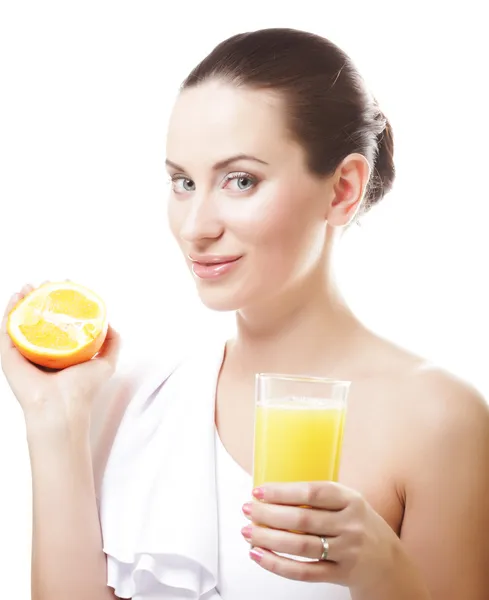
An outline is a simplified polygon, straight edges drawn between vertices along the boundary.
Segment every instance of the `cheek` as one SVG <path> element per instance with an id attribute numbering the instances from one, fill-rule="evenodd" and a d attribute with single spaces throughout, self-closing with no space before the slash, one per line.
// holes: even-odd
<path id="1" fill-rule="evenodd" d="M 310 236 L 311 230 L 317 221 L 307 197 L 289 186 L 283 186 L 256 194 L 249 203 L 245 201 L 226 218 L 226 222 L 232 225 L 233 232 L 240 241 L 250 247 L 249 250 L 265 250 L 271 254 L 280 253 L 285 248 L 298 251 Z"/>
<path id="2" fill-rule="evenodd" d="M 178 209 L 174 202 L 170 198 L 167 205 L 167 220 L 169 228 L 176 241 L 180 244 L 180 232 L 182 224 L 182 217 L 181 210 Z"/>

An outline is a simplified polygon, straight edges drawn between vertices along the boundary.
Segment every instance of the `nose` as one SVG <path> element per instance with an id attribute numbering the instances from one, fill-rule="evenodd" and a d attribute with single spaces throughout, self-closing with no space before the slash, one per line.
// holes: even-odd
<path id="1" fill-rule="evenodd" d="M 187 203 L 187 210 L 183 220 L 180 232 L 180 236 L 182 240 L 188 243 L 195 244 L 207 240 L 216 240 L 222 236 L 224 228 L 219 213 L 216 200 L 211 194 L 194 194 L 193 198 Z"/>

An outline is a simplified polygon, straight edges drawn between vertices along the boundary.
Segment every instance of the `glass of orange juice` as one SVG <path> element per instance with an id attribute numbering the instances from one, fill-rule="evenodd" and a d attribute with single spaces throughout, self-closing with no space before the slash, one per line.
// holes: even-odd
<path id="1" fill-rule="evenodd" d="M 253 486 L 257 487 L 265 483 L 277 482 L 318 481 L 338 481 L 343 435 L 350 382 L 316 377 L 293 375 L 261 373 L 256 376 L 256 396 L 254 442 Z"/>

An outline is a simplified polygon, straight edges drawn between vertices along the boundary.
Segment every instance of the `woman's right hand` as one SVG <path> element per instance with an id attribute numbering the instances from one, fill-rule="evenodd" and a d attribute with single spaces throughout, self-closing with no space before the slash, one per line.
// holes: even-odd
<path id="1" fill-rule="evenodd" d="M 92 401 L 98 391 L 110 378 L 116 368 L 120 345 L 119 335 L 110 327 L 102 349 L 96 357 L 86 362 L 58 371 L 50 372 L 38 367 L 23 357 L 14 345 L 7 331 L 7 321 L 9 313 L 18 302 L 34 288 L 26 284 L 18 294 L 14 294 L 7 305 L 0 329 L 0 356 L 2 369 L 13 392 L 20 404 L 27 418 L 46 418 L 50 421 L 62 419 L 75 419 L 82 415 L 89 418 Z"/>

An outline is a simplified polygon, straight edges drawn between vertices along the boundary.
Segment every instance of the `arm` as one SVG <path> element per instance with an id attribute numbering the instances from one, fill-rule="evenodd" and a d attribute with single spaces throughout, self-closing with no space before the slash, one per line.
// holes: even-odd
<path id="1" fill-rule="evenodd" d="M 97 509 L 90 440 L 93 399 L 99 394 L 108 407 L 112 407 L 119 390 L 128 389 L 113 376 L 117 364 L 120 345 L 120 336 L 109 326 L 103 347 L 94 359 L 53 373 L 36 367 L 18 352 L 7 331 L 8 316 L 15 305 L 34 288 L 28 285 L 10 299 L 0 325 L 0 363 L 7 380 L 24 413 L 32 473 L 33 511 L 32 568 L 32 600 L 114 600 L 115 596 L 106 585 L 106 560 L 104 555 Z M 96 440 L 103 428 L 94 426 Z M 114 417 L 114 411 L 106 410 L 104 414 Z M 98 411 L 94 410 L 93 419 L 95 425 Z"/>
<path id="2" fill-rule="evenodd" d="M 396 474 L 402 482 L 405 499 L 405 511 L 400 538 L 362 496 L 350 488 L 330 482 L 269 483 L 253 491 L 253 495 L 261 502 L 249 502 L 242 508 L 252 525 L 241 532 L 253 548 L 249 556 L 267 570 L 290 579 L 338 583 L 349 587 L 354 600 L 487 600 L 489 587 L 489 408 L 476 393 L 446 377 L 437 377 L 438 381 L 424 382 L 417 391 L 409 381 L 402 390 L 408 397 L 399 406 L 402 431 L 396 432 Z M 327 532 L 328 560 L 316 562 L 293 561 L 274 554 L 278 552 L 318 559 L 323 549 L 319 538 Z"/>
<path id="3" fill-rule="evenodd" d="M 100 486 L 106 461 L 119 425 L 134 390 L 137 375 L 136 371 L 125 377 L 114 376 L 96 393 L 91 407 L 85 403 L 78 403 L 77 413 L 62 419 L 57 415 L 48 419 L 32 413 L 26 415 L 26 429 L 31 463 L 33 491 L 32 596 L 32 600 L 87 600 L 113 600 L 117 597 L 107 585 L 106 564 L 98 513 L 97 492 Z"/>
<path id="4" fill-rule="evenodd" d="M 392 545 L 390 569 L 386 569 L 380 581 L 377 579 L 372 587 L 365 589 L 351 589 L 352 596 L 352 600 L 435 600 L 435 597 L 431 595 L 422 575 L 411 560 L 402 546 L 397 542 Z"/>
<path id="5" fill-rule="evenodd" d="M 425 399 L 421 407 L 423 414 L 418 416 L 422 427 L 410 429 L 417 432 L 415 438 L 409 437 L 407 450 L 414 454 L 410 462 L 411 469 L 406 478 L 406 505 L 401 537 L 403 547 L 426 582 L 433 600 L 485 600 L 489 593 L 489 407 L 477 393 L 466 386 L 443 375 L 437 375 L 427 384 L 420 396 Z"/>
<path id="6" fill-rule="evenodd" d="M 35 423 L 27 421 L 27 435 L 31 460 L 33 493 L 32 592 L 32 600 L 87 600 L 114 600 L 115 596 L 106 583 L 106 560 L 102 548 L 102 541 L 97 510 L 89 442 L 89 418 L 77 419 L 76 424 L 70 421 L 46 424 L 36 419 Z"/>

